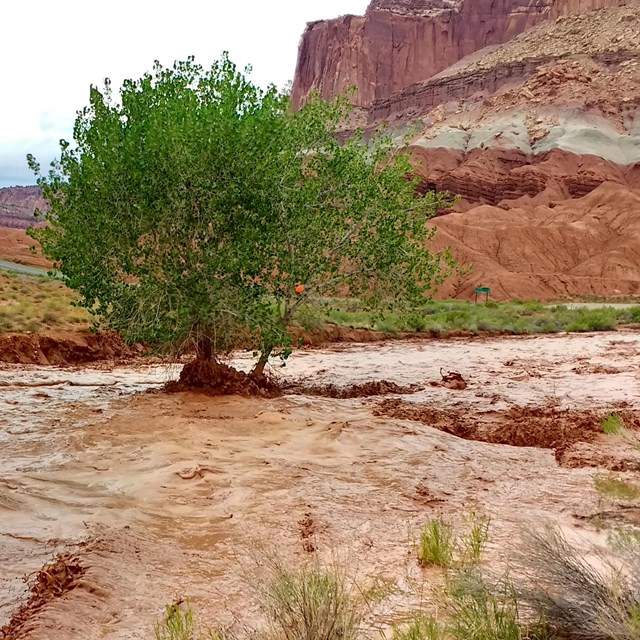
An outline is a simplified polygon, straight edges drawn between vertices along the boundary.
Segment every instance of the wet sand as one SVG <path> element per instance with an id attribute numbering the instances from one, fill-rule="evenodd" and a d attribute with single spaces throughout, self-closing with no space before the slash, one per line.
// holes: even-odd
<path id="1" fill-rule="evenodd" d="M 39 569 L 57 552 L 73 550 L 88 568 L 78 587 L 34 614 L 17 637 L 62 640 L 82 638 L 124 639 L 152 637 L 152 626 L 167 602 L 188 596 L 206 624 L 259 624 L 254 586 L 261 577 L 255 563 L 273 551 L 294 563 L 316 553 L 323 557 L 340 556 L 364 584 L 379 575 L 397 584 L 398 590 L 373 616 L 380 622 L 411 607 L 428 577 L 413 560 L 411 538 L 428 517 L 442 513 L 460 527 L 471 509 L 492 517 L 489 562 L 501 562 L 521 528 L 551 520 L 598 540 L 584 519 L 602 509 L 591 480 L 599 468 L 559 466 L 551 450 L 468 441 L 418 422 L 373 415 L 381 398 L 343 400 L 298 396 L 270 399 L 212 398 L 196 394 L 163 395 L 156 390 L 178 371 L 172 367 L 142 367 L 101 370 L 19 366 L 0 367 L 0 626 L 28 595 L 21 576 Z M 403 400 L 475 415 L 527 405 L 606 411 L 617 406 L 637 411 L 640 374 L 640 336 L 629 331 L 608 334 L 356 345 L 298 352 L 278 375 L 313 383 L 345 385 L 383 379 L 407 386 L 439 379 L 440 368 L 460 371 L 470 384 L 463 392 L 428 386 Z M 248 368 L 250 359 L 239 356 L 235 365 Z M 602 443 L 615 456 L 619 443 Z"/>

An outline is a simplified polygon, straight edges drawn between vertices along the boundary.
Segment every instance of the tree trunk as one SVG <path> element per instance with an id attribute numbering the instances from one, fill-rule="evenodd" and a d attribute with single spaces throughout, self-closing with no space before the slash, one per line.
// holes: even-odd
<path id="1" fill-rule="evenodd" d="M 196 358 L 201 360 L 212 361 L 213 355 L 211 340 L 208 336 L 203 335 L 198 338 L 196 345 Z"/>
<path id="2" fill-rule="evenodd" d="M 251 372 L 251 376 L 254 380 L 259 381 L 264 379 L 264 370 L 266 365 L 268 361 L 271 350 L 266 351 L 262 352 L 260 358 Z"/>

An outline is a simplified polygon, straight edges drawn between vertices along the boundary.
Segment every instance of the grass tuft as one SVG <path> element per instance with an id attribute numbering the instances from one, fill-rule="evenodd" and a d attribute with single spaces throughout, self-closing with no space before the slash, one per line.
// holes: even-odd
<path id="1" fill-rule="evenodd" d="M 445 627 L 433 617 L 419 614 L 406 626 L 401 628 L 395 628 L 393 633 L 392 640 L 446 640 L 447 636 Z"/>
<path id="2" fill-rule="evenodd" d="M 520 640 L 529 636 L 524 630 L 520 623 L 517 597 L 511 583 L 504 579 L 492 588 L 486 584 L 477 567 L 466 567 L 450 577 L 447 587 L 447 607 L 450 619 L 449 631 L 455 640 Z"/>
<path id="3" fill-rule="evenodd" d="M 616 435 L 621 433 L 625 427 L 624 422 L 622 418 L 618 413 L 612 412 L 603 417 L 601 424 L 603 432 L 608 435 Z"/>
<path id="4" fill-rule="evenodd" d="M 460 545 L 462 549 L 463 558 L 463 562 L 467 564 L 478 564 L 485 547 L 489 539 L 490 518 L 479 515 L 475 513 L 471 513 L 467 520 L 468 530 L 461 538 Z"/>
<path id="5" fill-rule="evenodd" d="M 421 530 L 417 546 L 417 559 L 422 567 L 430 566 L 449 567 L 452 563 L 455 543 L 451 524 L 439 518 L 435 518 L 428 521 Z"/>

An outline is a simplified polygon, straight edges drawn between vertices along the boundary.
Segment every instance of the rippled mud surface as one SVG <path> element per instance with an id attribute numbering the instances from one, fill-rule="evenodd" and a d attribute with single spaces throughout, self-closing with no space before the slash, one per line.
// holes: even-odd
<path id="1" fill-rule="evenodd" d="M 298 352 L 277 375 L 306 384 L 346 386 L 380 380 L 423 388 L 402 398 L 404 414 L 380 411 L 382 398 L 339 399 L 294 395 L 273 399 L 215 398 L 187 393 L 168 395 L 158 389 L 179 370 L 168 366 L 91 369 L 2 366 L 0 374 L 0 628 L 29 594 L 22 577 L 38 570 L 58 553 L 74 553 L 84 570 L 74 589 L 35 611 L 12 637 L 55 640 L 149 638 L 165 603 L 184 596 L 193 598 L 194 607 L 208 624 L 237 625 L 255 621 L 254 567 L 262 554 L 276 552 L 289 561 L 301 560 L 313 553 L 345 557 L 352 572 L 363 577 L 383 576 L 403 587 L 422 577 L 412 558 L 410 537 L 430 515 L 442 514 L 458 523 L 471 508 L 493 518 L 490 558 L 499 561 L 521 527 L 550 520 L 587 534 L 589 517 L 602 508 L 592 485 L 593 475 L 609 468 L 607 461 L 634 457 L 620 442 L 599 435 L 572 442 L 574 465 L 560 465 L 551 449 L 512 446 L 458 437 L 425 420 L 412 418 L 414 405 L 421 418 L 432 408 L 484 424 L 494 415 L 502 419 L 526 405 L 567 412 L 637 411 L 640 376 L 640 335 L 629 332 L 596 335 L 384 343 Z M 440 378 L 440 369 L 459 371 L 468 382 L 467 390 L 455 391 L 427 384 Z M 396 596 L 394 611 L 410 605 L 410 595 Z M 247 369 L 250 359 L 240 356 L 233 364 Z"/>

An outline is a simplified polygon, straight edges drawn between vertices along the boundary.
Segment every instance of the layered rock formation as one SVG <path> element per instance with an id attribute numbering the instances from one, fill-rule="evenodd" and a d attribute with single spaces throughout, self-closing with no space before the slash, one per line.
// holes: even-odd
<path id="1" fill-rule="evenodd" d="M 532 298 L 551 300 L 584 295 L 609 296 L 640 295 L 640 1 L 502 0 L 373 0 L 364 18 L 349 17 L 309 26 L 301 45 L 295 98 L 300 104 L 313 87 L 329 99 L 351 84 L 357 84 L 356 103 L 362 107 L 359 122 L 371 130 L 383 122 L 405 133 L 409 124 L 421 128 L 413 140 L 413 161 L 423 190 L 448 191 L 460 197 L 452 212 L 440 216 L 432 222 L 438 229 L 433 248 L 449 246 L 460 263 L 470 269 L 446 283 L 439 295 L 470 298 L 476 286 L 490 286 L 495 299 Z"/>
<path id="2" fill-rule="evenodd" d="M 367 122 L 370 127 L 380 123 L 405 122 L 423 116 L 436 106 L 457 101 L 465 101 L 471 98 L 485 98 L 505 88 L 525 82 L 542 67 L 569 60 L 590 61 L 590 69 L 582 70 L 583 84 L 589 83 L 588 72 L 593 68 L 598 74 L 602 67 L 615 73 L 620 65 L 638 60 L 640 53 L 640 16 L 637 1 L 626 5 L 560 19 L 532 30 L 502 46 L 482 50 L 424 81 L 416 83 L 386 98 L 377 100 L 369 105 Z M 559 68 L 560 78 L 554 78 L 544 73 L 535 79 L 531 86 L 525 86 L 524 99 L 534 99 L 530 91 L 544 90 L 547 85 L 560 85 L 564 79 L 573 80 L 571 71 Z M 616 108 L 635 98 L 634 88 L 625 96 L 618 96 L 616 90 L 610 97 Z M 625 81 L 624 74 L 609 83 L 614 87 L 617 80 Z"/>
<path id="3" fill-rule="evenodd" d="M 439 148 L 415 148 L 413 152 L 416 172 L 421 178 L 421 190 L 426 192 L 432 190 L 453 193 L 461 198 L 454 208 L 455 211 L 465 211 L 479 204 L 487 204 L 506 209 L 511 207 L 511 201 L 526 197 L 545 203 L 583 197 L 605 182 L 618 185 L 620 189 L 640 189 L 640 165 L 619 165 L 594 155 L 580 155 L 559 149 L 533 155 L 529 155 L 513 149 L 476 149 L 467 153 L 451 149 Z"/>
<path id="4" fill-rule="evenodd" d="M 44 209 L 46 205 L 39 188 L 35 186 L 29 186 L 27 187 L 18 187 L 0 188 L 0 227 L 11 228 L 27 228 L 34 225 L 36 221 L 34 217 L 34 213 L 36 209 Z"/>
<path id="5" fill-rule="evenodd" d="M 311 91 L 317 91 L 325 99 L 344 93 L 351 87 L 357 88 L 351 100 L 356 106 L 367 107 L 377 100 L 383 100 L 413 84 L 424 81 L 470 54 L 489 45 L 504 43 L 533 26 L 558 17 L 625 3 L 625 0 L 373 0 L 363 17 L 349 16 L 309 24 L 301 40 L 292 96 L 295 105 L 302 104 Z"/>

